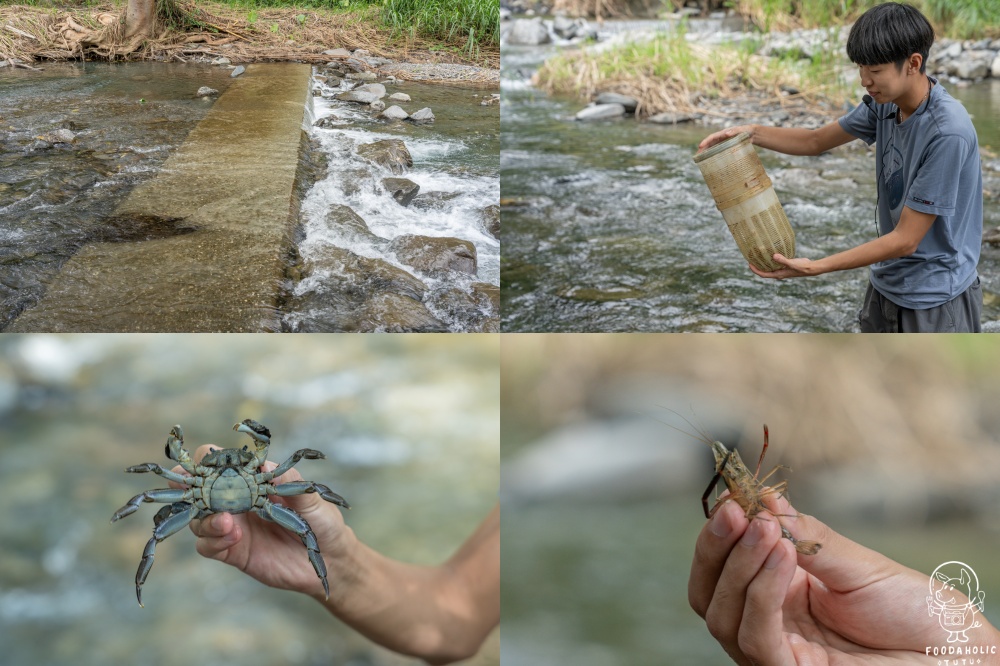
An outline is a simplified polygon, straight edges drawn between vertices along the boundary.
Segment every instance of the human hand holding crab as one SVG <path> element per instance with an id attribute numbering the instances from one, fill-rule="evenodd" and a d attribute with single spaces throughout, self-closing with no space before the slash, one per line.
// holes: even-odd
<path id="1" fill-rule="evenodd" d="M 445 664 L 473 656 L 499 622 L 500 522 L 498 506 L 448 561 L 438 566 L 419 566 L 392 560 L 364 545 L 345 523 L 338 507 L 347 507 L 347 501 L 321 484 L 305 481 L 292 466 L 300 460 L 322 458 L 322 453 L 303 448 L 281 465 L 265 461 L 271 435 L 264 426 L 248 420 L 233 427 L 252 436 L 257 451 L 201 445 L 190 458 L 184 450 L 180 427 L 175 427 L 167 444 L 167 456 L 181 463 L 171 471 L 149 462 L 128 469 L 135 472 L 154 472 L 170 481 L 171 489 L 150 490 L 136 496 L 114 514 L 112 522 L 132 513 L 144 502 L 169 503 L 155 517 L 154 535 L 147 545 L 136 576 L 137 594 L 141 602 L 141 586 L 152 565 L 155 544 L 188 525 L 198 537 L 196 547 L 200 555 L 228 563 L 269 586 L 305 593 L 320 601 L 328 611 L 378 644 L 401 653 L 419 657 L 432 664 Z M 204 506 L 207 485 L 210 505 Z"/>

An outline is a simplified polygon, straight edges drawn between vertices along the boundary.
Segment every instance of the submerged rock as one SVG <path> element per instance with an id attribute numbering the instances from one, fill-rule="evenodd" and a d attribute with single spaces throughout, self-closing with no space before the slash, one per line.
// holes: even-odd
<path id="1" fill-rule="evenodd" d="M 235 78 L 243 74 L 246 70 L 245 66 L 239 65 L 233 70 L 231 74 L 231 78 Z"/>
<path id="2" fill-rule="evenodd" d="M 408 94 L 397 92 L 389 96 L 389 100 L 397 102 L 410 102 L 411 98 Z"/>
<path id="3" fill-rule="evenodd" d="M 357 152 L 362 158 L 389 169 L 392 173 L 399 174 L 405 173 L 407 169 L 413 165 L 412 158 L 404 142 L 398 139 L 388 139 L 358 146 Z"/>
<path id="4" fill-rule="evenodd" d="M 201 97 L 205 97 L 218 95 L 220 91 L 207 86 L 203 86 L 198 89 L 196 96 Z"/>
<path id="5" fill-rule="evenodd" d="M 408 179 L 402 178 L 385 178 L 381 181 L 385 188 L 397 202 L 404 207 L 409 205 L 419 191 L 419 185 Z"/>
<path id="6" fill-rule="evenodd" d="M 404 235 L 391 240 L 388 249 L 394 253 L 400 261 L 418 270 L 431 274 L 438 274 L 452 271 L 475 275 L 477 271 L 477 255 L 475 245 L 469 241 L 447 237 L 434 237 L 418 235 Z"/>

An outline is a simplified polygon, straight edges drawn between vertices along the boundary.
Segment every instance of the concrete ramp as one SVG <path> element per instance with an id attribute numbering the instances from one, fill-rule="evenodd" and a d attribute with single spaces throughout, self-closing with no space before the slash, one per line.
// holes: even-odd
<path id="1" fill-rule="evenodd" d="M 88 245 L 67 261 L 39 304 L 25 312 L 7 330 L 12 332 L 73 331 L 255 332 L 277 330 L 280 324 L 276 305 L 291 237 L 294 190 L 305 104 L 308 98 L 310 66 L 296 64 L 254 64 L 230 86 L 153 179 L 136 188 L 114 214 L 117 219 L 160 219 L 160 227 L 176 225 L 177 235 L 162 233 L 154 239 Z"/>

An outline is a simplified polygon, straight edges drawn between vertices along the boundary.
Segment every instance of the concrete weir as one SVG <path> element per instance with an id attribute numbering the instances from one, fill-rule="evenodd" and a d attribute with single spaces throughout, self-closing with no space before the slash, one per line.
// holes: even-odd
<path id="1" fill-rule="evenodd" d="M 280 323 L 276 306 L 291 238 L 291 225 L 295 208 L 294 189 L 310 73 L 308 64 L 253 64 L 233 82 L 183 144 L 167 160 L 158 176 L 136 188 L 114 214 L 115 219 L 159 220 L 159 226 L 174 227 L 177 233 L 159 233 L 153 239 L 89 244 L 67 261 L 36 306 L 24 312 L 7 330 L 24 332 L 87 331 L 251 332 L 278 330 Z"/>

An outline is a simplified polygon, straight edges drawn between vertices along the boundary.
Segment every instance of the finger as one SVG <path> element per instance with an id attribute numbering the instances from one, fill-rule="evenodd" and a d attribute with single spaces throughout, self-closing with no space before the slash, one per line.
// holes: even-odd
<path id="1" fill-rule="evenodd" d="M 239 543 L 243 536 L 243 526 L 228 514 L 216 514 L 201 522 L 205 524 L 202 528 L 196 543 L 196 551 L 204 557 L 227 561 L 230 550 Z"/>
<path id="2" fill-rule="evenodd" d="M 903 566 L 884 556 L 842 536 L 814 517 L 798 513 L 784 496 L 771 495 L 764 500 L 769 509 L 782 516 L 780 520 L 796 539 L 817 541 L 822 545 L 821 550 L 814 555 L 800 555 L 797 562 L 800 566 L 825 584 L 829 588 L 836 591 L 847 591 L 859 588 L 905 570 Z"/>
<path id="3" fill-rule="evenodd" d="M 741 508 L 734 502 L 725 502 L 701 531 L 695 545 L 695 552 L 689 580 L 689 603 L 700 616 L 704 617 L 710 603 L 720 576 L 733 547 L 746 530 L 748 523 Z"/>
<path id="4" fill-rule="evenodd" d="M 781 537 L 780 527 L 773 517 L 762 513 L 753 519 L 740 539 L 733 548 L 720 576 L 719 581 L 705 616 L 706 623 L 710 632 L 734 658 L 742 662 L 738 643 L 740 626 L 742 622 L 748 587 L 764 563 L 774 545 Z"/>
<path id="5" fill-rule="evenodd" d="M 193 456 L 194 463 L 199 463 L 207 454 L 213 451 L 222 449 L 221 447 L 211 444 L 205 444 L 197 448 Z"/>
<path id="6" fill-rule="evenodd" d="M 787 539 L 778 539 L 747 589 L 746 600 L 743 612 L 743 621 L 739 628 L 738 643 L 741 652 L 756 665 L 795 663 L 791 647 L 784 639 L 783 604 L 797 566 L 794 548 Z"/>

